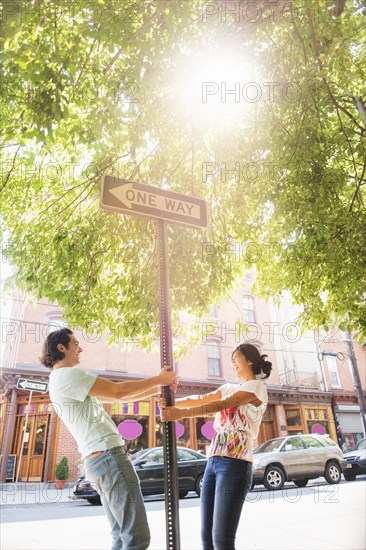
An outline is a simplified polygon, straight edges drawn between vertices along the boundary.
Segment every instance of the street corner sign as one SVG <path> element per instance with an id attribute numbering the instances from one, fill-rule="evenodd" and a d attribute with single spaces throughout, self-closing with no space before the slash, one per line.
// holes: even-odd
<path id="1" fill-rule="evenodd" d="M 104 176 L 102 183 L 100 206 L 104 209 L 111 211 L 133 215 L 160 219 L 175 223 L 182 224 L 194 228 L 203 228 L 207 226 L 207 210 L 205 201 L 196 197 L 185 195 L 162 189 L 130 180 L 126 180 L 112 176 Z"/>
<path id="2" fill-rule="evenodd" d="M 32 380 L 25 379 L 23 378 L 19 378 L 17 382 L 17 389 L 21 389 L 29 391 L 33 391 L 42 393 L 46 393 L 48 389 L 48 383 L 46 382 L 40 382 Z"/>

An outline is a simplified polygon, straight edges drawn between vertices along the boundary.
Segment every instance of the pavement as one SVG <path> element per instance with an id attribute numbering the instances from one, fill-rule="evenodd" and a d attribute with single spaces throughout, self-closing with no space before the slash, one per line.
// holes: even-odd
<path id="1" fill-rule="evenodd" d="M 66 484 L 64 490 L 56 489 L 54 483 L 45 483 L 14 482 L 10 483 L 0 484 L 0 505 L 7 505 L 44 504 L 63 502 L 69 502 L 73 497 L 73 484 Z"/>
<path id="2" fill-rule="evenodd" d="M 366 546 L 366 476 L 353 482 L 343 482 L 338 485 L 315 483 L 308 487 L 300 489 L 290 485 L 280 491 L 270 492 L 260 488 L 249 493 L 243 511 L 237 535 L 236 546 L 237 550 L 343 550 L 364 550 Z M 2 517 L 1 538 L 1 550 L 109 550 L 109 525 L 101 507 L 72 502 L 72 484 L 58 491 L 53 484 L 37 483 L 7 483 L 0 486 L 0 513 Z M 179 514 L 181 550 L 197 550 L 201 549 L 199 498 L 187 498 L 180 502 Z M 146 505 L 151 534 L 150 550 L 162 550 L 166 549 L 165 514 L 164 503 L 151 502 L 147 501 Z"/>

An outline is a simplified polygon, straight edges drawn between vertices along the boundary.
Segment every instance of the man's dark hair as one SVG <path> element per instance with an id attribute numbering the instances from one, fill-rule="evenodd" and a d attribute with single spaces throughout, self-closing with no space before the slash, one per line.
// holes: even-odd
<path id="1" fill-rule="evenodd" d="M 65 354 L 57 349 L 57 345 L 60 344 L 64 345 L 69 350 L 70 336 L 73 331 L 67 328 L 63 328 L 58 330 L 51 332 L 47 337 L 43 345 L 42 353 L 39 359 L 43 365 L 51 370 L 53 369 L 55 363 L 63 359 Z"/>

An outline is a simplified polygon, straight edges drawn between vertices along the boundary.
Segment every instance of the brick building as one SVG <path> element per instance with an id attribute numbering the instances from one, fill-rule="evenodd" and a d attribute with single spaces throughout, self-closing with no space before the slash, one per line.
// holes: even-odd
<path id="1" fill-rule="evenodd" d="M 251 275 L 247 275 L 242 281 L 238 291 L 232 294 L 230 300 L 218 307 L 212 307 L 210 314 L 198 324 L 201 332 L 200 345 L 175 365 L 180 379 L 177 397 L 211 391 L 227 381 L 236 381 L 230 360 L 233 347 L 244 340 L 248 340 L 269 356 L 273 364 L 273 371 L 268 381 L 269 403 L 261 428 L 258 443 L 273 437 L 293 433 L 328 432 L 336 442 L 340 424 L 335 423 L 334 406 L 338 407 L 338 417 L 348 431 L 347 440 L 350 444 L 362 436 L 362 428 L 350 369 L 340 355 L 333 361 L 334 355 L 322 355 L 330 346 L 329 339 L 313 334 L 302 334 L 293 321 L 295 314 L 285 296 L 280 308 L 248 294 L 253 281 Z M 7 472 L 4 464 L 1 471 L 2 479 L 25 481 L 50 481 L 54 479 L 54 467 L 64 455 L 68 457 L 70 468 L 70 480 L 75 479 L 80 458 L 75 442 L 51 407 L 48 395 L 33 391 L 29 405 L 30 392 L 16 388 L 19 378 L 47 383 L 49 371 L 40 366 L 38 359 L 43 341 L 49 331 L 63 325 L 62 312 L 57 305 L 42 300 L 35 304 L 26 303 L 21 295 L 14 302 L 11 317 L 2 326 L 2 338 L 6 345 L 2 371 L 3 393 L 0 408 L 1 421 L 0 438 L 2 456 L 9 457 Z M 155 374 L 160 368 L 159 344 L 154 353 L 146 353 L 133 343 L 126 349 L 108 346 L 105 338 L 91 338 L 76 328 L 75 332 L 83 351 L 80 365 L 114 381 L 136 379 Z M 162 444 L 158 406 L 155 397 L 143 402 L 109 404 L 104 406 L 124 435 L 127 420 L 137 422 L 140 426 L 141 436 L 125 440 L 130 451 Z M 205 429 L 212 421 L 211 417 L 181 420 L 178 444 L 205 451 L 210 442 Z M 363 387 L 366 387 L 365 348 L 355 345 Z M 344 341 L 331 342 L 338 352 L 344 350 Z M 244 335 L 238 319 L 247 324 L 249 332 Z M 27 427 L 23 438 L 27 413 Z"/>

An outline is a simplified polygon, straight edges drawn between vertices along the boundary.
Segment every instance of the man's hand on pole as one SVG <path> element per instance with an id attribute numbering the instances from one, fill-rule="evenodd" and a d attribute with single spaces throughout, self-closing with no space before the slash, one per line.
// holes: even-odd
<path id="1" fill-rule="evenodd" d="M 170 366 L 164 366 L 161 370 L 158 376 L 159 380 L 158 383 L 162 386 L 169 386 L 172 391 L 176 392 L 178 386 L 178 382 L 177 375 L 174 371 L 172 371 Z"/>

